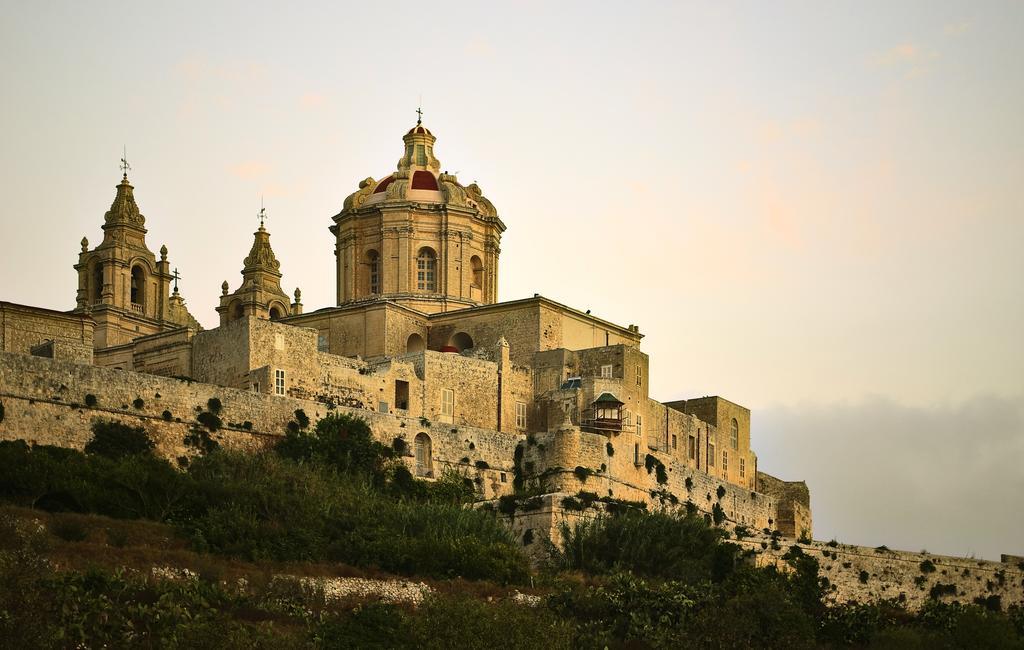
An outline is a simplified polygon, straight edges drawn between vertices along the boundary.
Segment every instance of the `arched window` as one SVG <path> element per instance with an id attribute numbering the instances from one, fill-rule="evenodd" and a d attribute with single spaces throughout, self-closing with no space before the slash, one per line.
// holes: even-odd
<path id="1" fill-rule="evenodd" d="M 428 247 L 423 247 L 419 252 L 417 259 L 417 289 L 423 291 L 436 292 L 437 288 L 436 276 L 437 264 L 436 253 Z"/>
<path id="2" fill-rule="evenodd" d="M 238 300 L 234 300 L 231 304 L 229 308 L 229 320 L 233 321 L 242 318 L 243 314 L 243 310 L 242 303 Z"/>
<path id="3" fill-rule="evenodd" d="M 738 450 L 739 444 L 739 431 L 738 422 L 735 418 L 731 420 L 731 425 L 730 440 L 731 446 L 734 450 Z"/>
<path id="4" fill-rule="evenodd" d="M 464 332 L 460 332 L 451 337 L 451 345 L 456 348 L 461 352 L 473 348 L 474 344 L 473 340 L 470 335 Z"/>
<path id="5" fill-rule="evenodd" d="M 475 255 L 471 257 L 472 283 L 475 287 L 482 288 L 483 286 L 483 266 L 480 257 Z"/>
<path id="6" fill-rule="evenodd" d="M 426 433 L 420 432 L 415 438 L 416 475 L 420 477 L 433 477 L 432 458 L 432 447 L 430 438 Z"/>
<path id="7" fill-rule="evenodd" d="M 97 261 L 94 265 L 92 276 L 92 296 L 94 301 L 97 302 L 101 300 L 104 281 L 103 276 L 103 268 L 101 263 Z"/>
<path id="8" fill-rule="evenodd" d="M 423 337 L 416 333 L 412 333 L 407 340 L 407 353 L 415 353 L 423 351 L 425 348 L 425 343 Z"/>
<path id="9" fill-rule="evenodd" d="M 380 265 L 379 254 L 374 250 L 369 250 L 366 254 L 366 261 L 368 268 L 368 289 L 370 294 L 380 294 Z"/>
<path id="10" fill-rule="evenodd" d="M 138 265 L 132 266 L 131 277 L 131 284 L 130 299 L 131 303 L 138 305 L 144 305 L 145 295 L 145 274 L 143 268 Z"/>
<path id="11" fill-rule="evenodd" d="M 269 313 L 271 320 L 275 320 L 281 318 L 283 314 L 281 308 L 277 305 L 275 305 L 270 308 Z"/>

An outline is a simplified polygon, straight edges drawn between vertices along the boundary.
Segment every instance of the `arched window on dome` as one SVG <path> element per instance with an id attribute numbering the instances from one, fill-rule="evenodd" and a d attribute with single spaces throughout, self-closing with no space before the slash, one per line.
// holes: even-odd
<path id="1" fill-rule="evenodd" d="M 370 249 L 366 253 L 366 262 L 368 270 L 368 289 L 370 294 L 380 294 L 380 261 L 378 251 Z"/>
<path id="2" fill-rule="evenodd" d="M 733 450 L 738 450 L 739 444 L 739 431 L 738 422 L 734 417 L 731 422 L 730 441 L 731 446 Z"/>
<path id="3" fill-rule="evenodd" d="M 430 247 L 425 247 L 419 250 L 417 258 L 417 289 L 422 291 L 437 292 L 437 283 L 436 279 L 437 263 L 436 253 Z"/>
<path id="4" fill-rule="evenodd" d="M 472 283 L 474 287 L 483 288 L 483 279 L 484 275 L 482 262 L 479 256 L 475 255 L 471 257 Z"/>

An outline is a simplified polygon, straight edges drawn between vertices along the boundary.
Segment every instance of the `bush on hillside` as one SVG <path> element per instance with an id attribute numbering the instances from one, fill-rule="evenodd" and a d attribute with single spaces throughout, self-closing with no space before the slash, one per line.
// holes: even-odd
<path id="1" fill-rule="evenodd" d="M 92 425 L 93 438 L 85 445 L 84 449 L 87 454 L 94 454 L 115 460 L 130 456 L 150 453 L 154 445 L 143 427 L 133 427 L 117 421 L 99 420 Z"/>

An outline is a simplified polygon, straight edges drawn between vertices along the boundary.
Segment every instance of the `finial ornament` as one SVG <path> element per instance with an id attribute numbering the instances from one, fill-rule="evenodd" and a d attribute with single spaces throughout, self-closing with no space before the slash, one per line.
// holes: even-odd
<path id="1" fill-rule="evenodd" d="M 81 251 L 83 252 L 87 252 L 89 243 L 87 238 L 83 237 L 81 241 Z"/>
<path id="2" fill-rule="evenodd" d="M 294 296 L 296 304 L 300 304 L 301 302 L 301 292 L 300 288 L 297 287 L 294 292 Z"/>
<path id="3" fill-rule="evenodd" d="M 159 252 L 160 252 L 161 256 L 161 261 L 166 261 L 168 253 L 168 249 L 167 249 L 166 245 L 162 245 Z"/>
<path id="4" fill-rule="evenodd" d="M 123 146 L 123 154 L 120 160 L 120 168 L 123 172 L 123 179 L 127 181 L 127 171 L 131 170 L 131 166 L 129 164 L 127 160 L 126 151 L 126 146 Z"/>
<path id="5" fill-rule="evenodd" d="M 222 291 L 222 295 L 227 295 L 228 293 L 229 288 L 228 281 L 224 280 L 221 286 Z"/>
<path id="6" fill-rule="evenodd" d="M 260 230 L 264 230 L 264 224 L 266 217 L 266 213 L 264 205 L 263 197 L 261 194 L 261 207 L 258 216 L 260 223 Z"/>

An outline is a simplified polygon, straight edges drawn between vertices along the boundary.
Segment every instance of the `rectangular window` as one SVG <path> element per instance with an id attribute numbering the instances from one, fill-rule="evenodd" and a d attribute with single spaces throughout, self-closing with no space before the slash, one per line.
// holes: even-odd
<path id="1" fill-rule="evenodd" d="M 728 475 L 728 452 L 725 450 L 723 450 L 722 457 L 722 467 L 723 475 Z"/>
<path id="2" fill-rule="evenodd" d="M 370 294 L 380 294 L 380 285 L 379 281 L 380 277 L 379 271 L 380 267 L 379 259 L 375 257 L 369 264 L 369 274 Z"/>
<path id="3" fill-rule="evenodd" d="M 696 453 L 697 441 L 694 436 L 688 436 L 688 456 L 690 460 L 696 460 Z"/>
<path id="4" fill-rule="evenodd" d="M 639 443 L 634 443 L 634 464 L 638 466 L 640 465 L 640 447 Z"/>
<path id="5" fill-rule="evenodd" d="M 673 434 L 671 437 L 671 441 L 672 447 L 673 450 L 677 449 L 677 436 Z"/>
<path id="6" fill-rule="evenodd" d="M 396 408 L 406 410 L 409 408 L 409 382 L 402 380 L 396 380 L 395 385 L 395 404 Z"/>
<path id="7" fill-rule="evenodd" d="M 609 364 L 607 365 L 602 365 L 600 369 L 600 378 L 613 378 L 613 365 Z"/>
<path id="8" fill-rule="evenodd" d="M 390 404 L 386 401 L 380 401 L 379 404 L 378 412 L 383 413 L 390 413 Z"/>
<path id="9" fill-rule="evenodd" d="M 522 402 L 516 402 L 515 406 L 516 420 L 516 427 L 520 429 L 527 429 L 527 405 Z"/>
<path id="10" fill-rule="evenodd" d="M 428 254 L 421 253 L 417 260 L 417 286 L 418 290 L 429 291 L 436 291 L 436 269 L 437 261 L 432 252 Z"/>
<path id="11" fill-rule="evenodd" d="M 445 416 L 453 416 L 454 412 L 454 391 L 450 389 L 442 389 L 441 400 L 441 414 Z"/>
<path id="12" fill-rule="evenodd" d="M 708 466 L 711 467 L 715 466 L 715 445 L 709 445 L 708 454 Z"/>
<path id="13" fill-rule="evenodd" d="M 745 478 L 745 460 L 744 458 L 740 458 L 739 463 L 739 477 L 741 478 Z"/>
<path id="14" fill-rule="evenodd" d="M 642 366 L 638 365 L 636 367 L 636 383 L 637 387 L 642 386 L 642 381 L 643 375 Z"/>
<path id="15" fill-rule="evenodd" d="M 642 417 L 638 414 L 637 417 L 636 432 L 638 436 L 642 436 Z"/>
<path id="16" fill-rule="evenodd" d="M 275 395 L 285 395 L 286 391 L 285 376 L 285 371 L 280 369 L 275 369 Z"/>
<path id="17" fill-rule="evenodd" d="M 318 334 L 317 348 L 319 352 L 329 352 L 329 338 L 327 332 L 322 332 Z"/>
<path id="18" fill-rule="evenodd" d="M 252 392 L 257 393 L 261 392 L 260 391 L 260 383 L 255 381 L 252 385 Z"/>
<path id="19" fill-rule="evenodd" d="M 507 475 L 505 472 L 501 472 L 500 475 L 500 482 L 502 483 L 506 483 L 507 481 Z"/>

